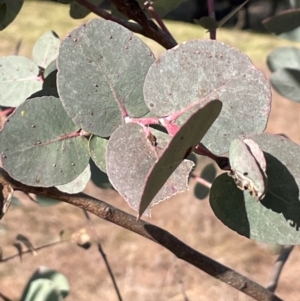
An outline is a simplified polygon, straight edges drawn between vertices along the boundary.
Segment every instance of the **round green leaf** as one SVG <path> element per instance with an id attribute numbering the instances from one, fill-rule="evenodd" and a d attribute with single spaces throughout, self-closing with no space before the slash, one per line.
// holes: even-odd
<path id="1" fill-rule="evenodd" d="M 295 47 L 279 47 L 275 49 L 268 55 L 267 60 L 267 64 L 269 68 L 272 72 L 285 68 L 300 69 L 300 49 L 299 49 Z"/>
<path id="2" fill-rule="evenodd" d="M 222 104 L 219 100 L 213 100 L 190 116 L 190 118 L 184 123 L 176 134 L 172 138 L 147 175 L 143 191 L 139 208 L 139 216 L 141 216 L 161 188 L 175 170 L 188 155 L 192 152 L 194 148 L 202 139 L 208 130 L 221 112 Z M 177 181 L 173 184 L 176 185 Z"/>
<path id="3" fill-rule="evenodd" d="M 13 22 L 15 18 L 18 14 L 23 6 L 24 0 L 13 0 L 15 1 L 9 0 L 2 0 L 0 10 L 1 10 L 0 29 L 1 30 L 5 29 L 9 24 Z"/>
<path id="4" fill-rule="evenodd" d="M 58 55 L 58 51 L 60 43 L 60 40 L 57 34 L 53 31 L 48 31 L 43 34 L 36 42 L 33 48 L 33 59 L 38 66 L 45 69 L 49 66 L 48 65 L 56 59 Z"/>
<path id="5" fill-rule="evenodd" d="M 26 296 L 31 295 L 33 287 L 37 287 L 39 289 L 34 291 L 37 294 L 43 294 L 44 289 L 52 288 L 52 291 L 55 291 L 61 298 L 65 298 L 69 293 L 70 289 L 68 280 L 63 274 L 55 270 L 42 266 L 40 266 L 34 273 L 29 280 L 27 285 L 24 291 L 22 299 L 24 297 L 29 298 Z M 27 299 L 29 300 L 34 300 L 38 301 L 43 300 L 47 300 L 51 301 L 57 299 L 45 299 L 40 295 L 41 299 Z M 32 285 L 34 283 L 38 283 L 41 285 L 37 286 L 36 284 Z M 44 298 L 48 298 L 46 293 Z M 46 290 L 44 291 L 48 293 L 50 291 Z M 37 281 L 39 280 L 46 280 L 44 281 Z M 52 284 L 49 283 L 50 280 Z"/>
<path id="6" fill-rule="evenodd" d="M 81 174 L 74 179 L 74 180 L 69 183 L 62 185 L 60 185 L 56 186 L 57 189 L 63 192 L 70 194 L 75 194 L 83 191 L 86 187 L 91 177 L 91 170 L 89 165 L 88 165 Z"/>
<path id="7" fill-rule="evenodd" d="M 4 169 L 15 179 L 27 185 L 47 187 L 65 184 L 70 182 L 83 172 L 89 162 L 88 145 L 88 141 L 77 133 L 79 129 L 68 116 L 61 103 L 60 99 L 50 96 L 46 96 L 38 98 L 28 99 L 18 107 L 6 122 L 3 129 L 0 133 L 0 149 L 2 156 L 2 161 Z"/>
<path id="8" fill-rule="evenodd" d="M 300 204 L 299 200 L 300 168 L 299 160 L 300 152 L 300 147 L 285 137 L 268 134 L 260 134 L 251 137 L 260 147 L 264 152 L 267 165 L 267 169 L 268 183 L 266 196 L 260 202 L 256 202 L 250 195 L 248 191 L 243 192 L 237 188 L 233 180 L 227 174 L 223 174 L 216 179 L 212 186 L 210 196 L 210 203 L 213 210 L 217 217 L 226 225 L 240 234 L 249 238 L 269 243 L 275 243 L 283 245 L 295 245 L 300 244 Z"/>
<path id="9" fill-rule="evenodd" d="M 61 301 L 64 299 L 63 298 L 59 291 L 57 290 L 55 285 L 51 280 L 47 279 L 37 279 L 30 282 L 29 288 L 26 295 L 21 296 L 21 301 L 41 301 L 39 300 L 48 301 Z"/>
<path id="10" fill-rule="evenodd" d="M 270 110 L 271 96 L 270 86 L 263 73 L 255 68 L 248 57 L 236 49 L 214 40 L 193 40 L 169 50 L 151 66 L 145 80 L 144 89 L 145 100 L 150 110 L 158 116 L 166 116 L 182 110 L 188 106 L 194 104 L 196 109 L 213 99 L 219 99 L 223 104 L 222 112 L 203 140 L 204 145 L 214 153 L 221 154 L 227 151 L 230 141 L 247 133 L 259 133 L 265 129 Z M 184 118 L 179 119 L 181 123 L 189 117 L 186 113 Z"/>
<path id="11" fill-rule="evenodd" d="M 169 136 L 157 130 L 151 129 L 152 135 L 156 136 L 155 143 L 148 138 L 149 133 L 139 125 L 135 123 L 128 123 L 118 128 L 111 136 L 107 145 L 106 160 L 106 168 L 109 179 L 113 186 L 122 196 L 131 208 L 138 211 L 141 198 L 147 175 L 167 145 L 169 140 Z M 187 190 L 187 179 L 190 171 L 194 164 L 190 161 L 186 160 L 179 165 L 176 170 L 164 185 L 152 200 L 144 214 L 149 216 L 151 213 L 150 208 L 160 202 L 169 198 L 176 193 Z"/>
<path id="12" fill-rule="evenodd" d="M 100 19 L 95 19 L 71 32 L 61 44 L 58 60 L 58 90 L 64 106 L 70 117 L 84 130 L 102 137 L 108 137 L 117 127 L 123 123 L 123 118 L 126 110 L 130 117 L 142 117 L 149 111 L 143 100 L 142 89 L 146 73 L 154 60 L 154 56 L 148 46 L 127 29 L 113 22 Z"/>
<path id="13" fill-rule="evenodd" d="M 280 69 L 275 72 L 271 74 L 270 80 L 272 85 L 277 92 L 283 96 L 291 100 L 298 102 L 300 102 L 300 69 L 283 68 L 285 69 Z"/>
<path id="14" fill-rule="evenodd" d="M 9 56 L 5 57 L 0 57 L 0 88 L 1 94 L 0 101 L 0 105 L 10 107 L 15 107 L 22 103 L 25 99 L 35 92 L 41 90 L 43 84 L 42 80 L 38 77 L 39 71 L 38 66 L 31 60 L 25 57 L 19 56 Z"/>
<path id="15" fill-rule="evenodd" d="M 108 140 L 94 135 L 89 139 L 89 149 L 90 155 L 97 167 L 101 170 L 106 173 L 106 162 L 105 158 L 106 154 L 106 149 L 108 142 Z"/>

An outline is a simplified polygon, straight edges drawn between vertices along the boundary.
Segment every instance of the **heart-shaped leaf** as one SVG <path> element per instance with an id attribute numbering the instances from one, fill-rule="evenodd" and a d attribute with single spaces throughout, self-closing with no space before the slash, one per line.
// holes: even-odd
<path id="1" fill-rule="evenodd" d="M 154 60 L 154 56 L 148 46 L 127 29 L 111 21 L 95 19 L 71 32 L 61 45 L 58 60 L 58 90 L 64 106 L 70 117 L 84 130 L 102 137 L 108 137 L 117 127 L 123 123 L 123 119 L 128 113 L 130 117 L 142 117 L 149 111 L 143 100 L 142 89 L 146 73 Z"/>
<path id="2" fill-rule="evenodd" d="M 5 57 L 0 57 L 0 105 L 10 107 L 15 107 L 22 103 L 25 99 L 35 92 L 41 90 L 43 83 L 39 76 L 39 69 L 37 65 L 31 60 L 25 57 L 19 56 L 9 56 Z"/>
<path id="3" fill-rule="evenodd" d="M 221 112 L 222 104 L 219 100 L 213 100 L 191 115 L 189 119 L 184 123 L 174 137 L 170 141 L 160 156 L 147 175 L 139 208 L 139 217 L 141 216 L 158 192 L 174 171 L 188 155 L 192 152 L 194 148 L 202 139 L 208 130 Z M 173 185 L 177 185 L 176 181 Z"/>
<path id="4" fill-rule="evenodd" d="M 231 141 L 248 133 L 250 134 L 262 132 L 266 125 L 270 111 L 271 95 L 270 86 L 263 73 L 255 68 L 248 57 L 239 51 L 218 41 L 208 40 L 196 40 L 187 42 L 167 51 L 150 68 L 145 80 L 144 89 L 145 100 L 150 110 L 158 116 L 164 117 L 176 112 L 180 112 L 188 106 L 201 106 L 213 99 L 219 99 L 223 104 L 222 112 L 203 140 L 204 145 L 214 153 L 221 154 L 226 152 Z M 185 113 L 183 117 L 179 119 L 179 123 L 183 123 L 190 115 Z"/>
<path id="5" fill-rule="evenodd" d="M 2 155 L 2 161 L 4 169 L 15 179 L 27 185 L 47 187 L 65 184 L 70 182 L 80 175 L 89 163 L 88 142 L 85 137 L 80 136 L 78 126 L 75 125 L 64 110 L 60 100 L 52 96 L 46 96 L 44 97 L 29 99 L 22 103 L 7 120 L 0 134 L 0 151 Z"/>
<path id="6" fill-rule="evenodd" d="M 300 244 L 300 207 L 299 196 L 300 174 L 300 166 L 298 158 L 300 157 L 300 147 L 287 138 L 281 136 L 268 134 L 250 136 L 260 147 L 264 152 L 267 168 L 268 184 L 266 196 L 260 202 L 256 202 L 250 195 L 248 191 L 243 192 L 237 188 L 233 180 L 227 174 L 223 174 L 216 179 L 212 186 L 210 196 L 210 203 L 213 210 L 217 217 L 226 225 L 240 234 L 249 238 L 269 243 L 277 243 L 283 245 L 291 245 Z"/>
<path id="7" fill-rule="evenodd" d="M 149 136 L 149 132 L 139 125 L 135 123 L 128 123 L 118 128 L 111 136 L 107 145 L 106 160 L 106 168 L 109 179 L 112 184 L 125 200 L 131 208 L 138 211 L 147 175 L 167 145 L 170 139 L 168 135 L 157 130 L 151 129 L 151 135 Z M 186 160 L 179 165 L 179 166 L 160 190 L 154 198 L 145 212 L 144 215 L 150 215 L 150 208 L 153 206 L 179 192 L 187 190 L 187 178 L 190 171 L 194 164 L 190 161 Z M 148 139 L 153 136 L 156 139 Z M 182 155 L 181 161 L 184 159 Z"/>

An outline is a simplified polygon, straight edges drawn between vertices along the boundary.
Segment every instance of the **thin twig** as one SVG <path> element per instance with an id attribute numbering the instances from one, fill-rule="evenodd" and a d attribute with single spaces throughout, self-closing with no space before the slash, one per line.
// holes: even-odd
<path id="1" fill-rule="evenodd" d="M 160 27 L 164 32 L 172 37 L 171 33 L 169 31 L 165 25 L 162 19 L 159 15 L 155 10 L 153 6 L 153 2 L 151 1 L 146 1 L 144 4 L 144 5 L 147 9 L 151 15 L 156 21 Z"/>
<path id="2" fill-rule="evenodd" d="M 269 284 L 265 287 L 272 292 L 276 292 L 275 291 L 277 287 L 280 275 L 285 264 L 290 254 L 294 247 L 295 246 L 293 246 L 288 245 L 283 247 L 275 263 L 274 264 L 271 276 L 269 280 Z"/>
<path id="3" fill-rule="evenodd" d="M 88 221 L 89 225 L 89 226 L 97 240 L 97 242 L 98 250 L 102 257 L 104 261 L 109 274 L 113 283 L 114 288 L 117 294 L 118 298 L 119 301 L 122 301 L 122 297 L 119 290 L 118 286 L 111 268 L 106 255 L 104 251 L 100 242 L 100 237 L 99 237 L 93 224 L 88 212 L 85 210 L 83 210 L 84 213 Z"/>
<path id="4" fill-rule="evenodd" d="M 31 253 L 32 255 L 32 250 L 28 250 L 30 249 L 23 251 L 22 250 L 20 254 L 19 251 L 17 254 L 10 256 L 6 258 L 0 260 L 0 263 L 9 261 L 10 260 L 16 257 L 21 257 L 19 256 L 24 254 Z M 36 251 L 46 248 L 51 247 L 58 244 L 69 241 L 67 240 L 62 240 L 58 241 L 51 243 L 35 248 L 35 252 Z"/>
<path id="5" fill-rule="evenodd" d="M 0 292 L 0 296 L 3 300 L 4 301 L 13 301 L 13 300 L 6 296 Z"/>
<path id="6" fill-rule="evenodd" d="M 157 26 L 153 21 L 148 19 L 139 5 L 135 0 L 110 0 L 116 6 L 119 11 L 129 18 L 137 22 L 137 23 L 130 22 L 113 15 L 107 12 L 103 9 L 94 5 L 86 0 L 75 0 L 75 1 L 88 9 L 92 12 L 101 17 L 107 20 L 113 21 L 125 27 L 133 32 L 141 34 L 155 41 L 167 49 L 173 48 L 177 43 L 172 36 L 167 35 L 164 31 Z"/>
<path id="7" fill-rule="evenodd" d="M 215 10 L 214 1 L 216 0 L 207 0 L 208 13 L 209 17 L 215 19 Z M 214 27 L 213 29 L 209 29 L 210 35 L 210 39 L 215 40 L 216 40 L 216 30 Z"/>
<path id="8" fill-rule="evenodd" d="M 4 187 L 10 185 L 15 191 L 20 190 L 24 192 L 37 194 L 60 200 L 86 210 L 101 218 L 125 228 L 159 244 L 167 249 L 178 257 L 219 280 L 229 285 L 259 301 L 283 301 L 281 299 L 265 288 L 231 269 L 195 250 L 187 245 L 165 230 L 142 220 L 137 220 L 135 216 L 131 215 L 100 200 L 82 193 L 71 195 L 60 191 L 54 187 L 46 188 L 28 186 L 14 180 L 10 177 L 4 169 L 0 168 L 0 182 Z"/>

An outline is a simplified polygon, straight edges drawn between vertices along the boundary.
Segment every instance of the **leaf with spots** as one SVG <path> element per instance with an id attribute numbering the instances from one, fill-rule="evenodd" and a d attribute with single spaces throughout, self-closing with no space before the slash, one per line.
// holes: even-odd
<path id="1" fill-rule="evenodd" d="M 142 41 L 131 32 L 123 27 L 113 22 L 100 19 L 96 19 L 72 31 L 62 42 L 59 53 L 58 61 L 58 91 L 67 112 L 74 122 L 86 131 L 102 137 L 107 137 L 123 123 L 123 119 L 127 114 L 131 117 L 141 117 L 148 113 L 148 109 L 144 102 L 143 95 L 143 85 L 146 74 L 154 59 L 153 53 Z"/>
<path id="2" fill-rule="evenodd" d="M 66 184 L 56 186 L 57 189 L 63 192 L 70 194 L 75 194 L 83 191 L 86 187 L 91 177 L 91 172 L 90 165 L 87 165 L 83 172 L 72 181 Z"/>
<path id="3" fill-rule="evenodd" d="M 134 123 L 129 123 L 119 127 L 113 134 L 108 141 L 106 157 L 106 168 L 109 179 L 113 186 L 118 191 L 132 209 L 138 212 L 139 208 L 140 202 L 142 196 L 147 175 L 160 156 L 170 139 L 168 135 L 162 132 L 152 129 L 149 135 L 149 129 L 145 129 L 139 125 Z M 148 216 L 151 214 L 151 207 L 169 198 L 176 193 L 184 191 L 188 189 L 187 180 L 190 171 L 194 164 L 190 161 L 186 160 L 183 161 L 176 170 L 165 183 L 161 182 L 162 186 L 145 211 L 144 214 Z"/>
<path id="4" fill-rule="evenodd" d="M 50 96 L 45 96 L 27 100 L 18 107 L 5 123 L 4 127 L 0 133 L 0 151 L 2 155 L 2 163 L 4 168 L 14 179 L 27 185 L 45 187 L 67 184 L 72 181 L 81 174 L 88 164 L 89 160 L 88 145 L 87 139 L 79 135 L 79 129 L 68 116 L 61 103 L 60 99 Z"/>
<path id="5" fill-rule="evenodd" d="M 213 99 L 219 99 L 223 104 L 222 112 L 203 140 L 203 144 L 214 153 L 221 154 L 226 152 L 232 140 L 246 134 L 260 133 L 265 129 L 270 111 L 271 97 L 271 92 L 269 84 L 263 73 L 255 68 L 248 57 L 236 49 L 215 40 L 193 40 L 180 45 L 164 53 L 150 68 L 145 80 L 144 89 L 145 101 L 151 111 L 158 116 L 164 117 L 174 113 L 183 111 L 189 106 L 194 105 L 195 110 Z M 187 119 L 192 111 L 185 113 L 178 120 L 179 126 Z"/>
<path id="6" fill-rule="evenodd" d="M 15 107 L 22 103 L 28 97 L 32 94 L 42 89 L 43 82 L 39 76 L 39 69 L 37 65 L 31 60 L 25 57 L 19 56 L 9 56 L 5 57 L 0 57 L 0 105 L 10 107 Z"/>

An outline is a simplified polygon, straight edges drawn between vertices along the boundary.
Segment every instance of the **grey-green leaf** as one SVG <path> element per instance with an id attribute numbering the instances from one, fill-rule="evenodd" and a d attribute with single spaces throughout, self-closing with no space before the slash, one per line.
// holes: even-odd
<path id="1" fill-rule="evenodd" d="M 93 135 L 89 140 L 89 149 L 90 155 L 97 167 L 101 170 L 106 173 L 106 158 L 105 160 L 106 153 L 106 149 L 108 142 L 108 140 L 100 137 L 98 136 Z"/>
<path id="2" fill-rule="evenodd" d="M 37 279 L 30 282 L 28 290 L 26 294 L 25 294 L 21 297 L 21 301 L 42 301 L 40 300 L 47 301 L 62 301 L 63 299 L 61 293 L 57 290 L 55 285 L 51 280 L 47 279 Z"/>
<path id="3" fill-rule="evenodd" d="M 83 172 L 72 181 L 66 184 L 56 186 L 57 189 L 63 192 L 70 194 L 75 194 L 83 191 L 86 187 L 91 177 L 91 170 L 89 165 L 87 165 Z"/>
<path id="4" fill-rule="evenodd" d="M 270 110 L 271 96 L 270 86 L 263 73 L 255 68 L 248 57 L 236 49 L 214 40 L 196 40 L 187 42 L 167 51 L 150 68 L 145 80 L 144 89 L 145 100 L 150 110 L 158 116 L 166 116 L 179 111 L 192 104 L 201 106 L 213 99 L 219 99 L 223 104 L 222 112 L 203 140 L 204 145 L 214 153 L 221 154 L 227 152 L 230 141 L 247 133 L 253 134 L 262 132 L 266 126 Z M 186 115 L 179 121 L 183 122 L 190 116 Z"/>
<path id="5" fill-rule="evenodd" d="M 277 47 L 268 55 L 267 60 L 267 64 L 271 72 L 277 71 L 277 70 L 285 68 L 300 69 L 300 49 L 299 49 L 295 47 Z"/>
<path id="6" fill-rule="evenodd" d="M 152 134 L 156 136 L 156 146 L 148 138 L 147 134 L 141 126 L 135 123 L 129 123 L 119 127 L 110 138 L 107 146 L 106 161 L 106 168 L 109 179 L 114 187 L 123 197 L 130 207 L 137 211 L 139 210 L 139 206 L 143 190 L 147 175 L 168 143 L 169 136 L 157 130 L 151 129 Z M 188 188 L 187 183 L 187 179 L 190 171 L 194 164 L 186 159 L 175 171 L 154 198 L 147 209 L 143 214 L 150 215 L 150 208 L 153 206 L 179 192 L 184 191 Z"/>
<path id="7" fill-rule="evenodd" d="M 148 113 L 148 109 L 144 102 L 142 89 L 146 74 L 154 59 L 153 54 L 146 44 L 145 44 L 131 32 L 123 27 L 113 22 L 100 19 L 96 19 L 72 31 L 62 43 L 60 48 L 58 60 L 58 90 L 64 106 L 70 117 L 84 130 L 102 137 L 108 137 L 122 123 L 127 112 L 130 117 L 141 117 Z"/>
<path id="8" fill-rule="evenodd" d="M 56 59 L 58 55 L 58 51 L 60 43 L 60 40 L 57 34 L 53 31 L 48 31 L 43 34 L 36 42 L 33 48 L 33 59 L 38 66 L 43 68 L 46 69 L 50 63 Z"/>
<path id="9" fill-rule="evenodd" d="M 31 60 L 25 57 L 19 56 L 8 56 L 6 57 L 0 57 L 0 105 L 10 107 L 15 107 L 22 103 L 24 100 L 32 94 L 40 90 L 41 90 L 43 83 L 41 79 L 38 75 L 39 73 L 39 69 L 37 65 Z"/>
<path id="10" fill-rule="evenodd" d="M 275 72 L 271 74 L 270 80 L 272 85 L 277 92 L 283 96 L 291 100 L 298 102 L 300 101 L 300 69 L 283 68 L 285 69 L 280 69 Z"/>
<path id="11" fill-rule="evenodd" d="M 73 180 L 85 169 L 89 162 L 88 143 L 87 139 L 78 134 L 79 129 L 68 116 L 61 103 L 60 99 L 50 96 L 45 96 L 38 98 L 28 99 L 18 107 L 6 122 L 3 129 L 0 133 L 0 151 L 2 155 L 2 161 L 4 169 L 15 179 L 27 185 L 47 187 L 65 184 Z"/>
<path id="12" fill-rule="evenodd" d="M 21 301 L 30 300 L 38 301 L 42 300 L 44 301 L 61 300 L 66 297 L 69 293 L 70 288 L 69 283 L 66 277 L 61 273 L 53 269 L 48 268 L 41 265 L 34 273 L 29 280 L 27 285 L 23 293 Z M 57 295 L 60 298 L 56 299 Z M 36 297 L 37 299 L 31 299 Z M 37 296 L 40 298 L 39 300 Z"/>
<path id="13" fill-rule="evenodd" d="M 236 187 L 234 182 L 227 174 L 223 174 L 216 179 L 213 184 L 210 195 L 210 203 L 213 210 L 217 217 L 226 225 L 240 234 L 249 238 L 269 243 L 276 243 L 284 245 L 295 245 L 300 244 L 300 207 L 299 196 L 300 174 L 300 166 L 298 158 L 300 157 L 300 147 L 287 138 L 278 135 L 264 134 L 250 136 L 260 147 L 264 152 L 267 165 L 268 186 L 265 198 L 260 202 L 256 202 L 250 195 L 248 191 L 243 192 Z"/>
<path id="14" fill-rule="evenodd" d="M 147 175 L 139 208 L 139 217 L 141 216 L 161 188 L 175 170 L 181 163 L 193 150 L 196 145 L 200 142 L 221 112 L 222 104 L 219 100 L 213 100 L 190 116 L 190 118 L 184 123 L 176 134 L 172 138 Z M 174 183 L 175 186 L 178 183 Z"/>

